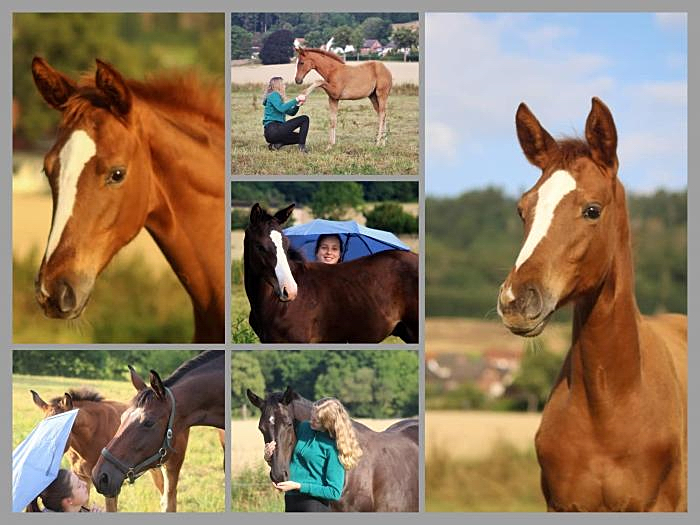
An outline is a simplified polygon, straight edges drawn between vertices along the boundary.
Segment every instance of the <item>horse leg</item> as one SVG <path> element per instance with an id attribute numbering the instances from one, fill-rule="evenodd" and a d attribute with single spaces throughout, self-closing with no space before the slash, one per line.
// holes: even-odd
<path id="1" fill-rule="evenodd" d="M 377 91 L 376 91 L 369 97 L 372 102 L 375 110 L 378 116 L 378 129 L 376 141 L 376 145 L 386 145 L 386 109 L 388 97 L 383 95 Z"/>
<path id="2" fill-rule="evenodd" d="M 336 132 L 337 116 L 338 106 L 339 100 L 329 97 L 330 124 L 329 141 L 331 145 L 335 145 L 336 141 Z"/>
<path id="3" fill-rule="evenodd" d="M 164 490 L 164 479 L 162 469 L 158 467 L 149 470 L 152 480 L 160 496 L 162 497 Z"/>
<path id="4" fill-rule="evenodd" d="M 177 512 L 177 485 L 181 468 L 184 461 L 189 435 L 189 427 L 181 432 L 173 445 L 174 449 L 170 453 L 169 459 L 165 464 L 164 491 L 161 500 L 161 510 L 167 512 Z"/>
<path id="5" fill-rule="evenodd" d="M 315 89 L 322 86 L 325 82 L 324 80 L 316 80 L 305 89 L 302 93 L 307 96 L 311 94 Z"/>

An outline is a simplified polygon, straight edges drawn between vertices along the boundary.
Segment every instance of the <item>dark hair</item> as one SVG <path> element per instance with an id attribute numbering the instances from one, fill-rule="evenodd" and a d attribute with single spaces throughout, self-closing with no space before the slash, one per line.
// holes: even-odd
<path id="1" fill-rule="evenodd" d="M 37 499 L 40 497 L 45 508 L 51 511 L 60 512 L 64 511 L 62 504 L 63 499 L 71 497 L 73 493 L 73 488 L 71 482 L 71 471 L 64 469 L 60 469 L 57 478 L 42 491 L 26 508 L 26 512 L 41 512 Z"/>
<path id="2" fill-rule="evenodd" d="M 340 251 L 340 260 L 342 260 L 343 252 L 343 242 L 339 234 L 321 234 L 317 239 L 314 254 L 315 256 L 318 253 L 321 243 L 324 239 L 332 237 L 337 239 L 339 243 Z"/>

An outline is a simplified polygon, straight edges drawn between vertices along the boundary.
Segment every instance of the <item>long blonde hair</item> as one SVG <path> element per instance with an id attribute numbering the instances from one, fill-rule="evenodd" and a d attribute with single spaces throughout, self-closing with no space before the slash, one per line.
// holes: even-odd
<path id="1" fill-rule="evenodd" d="M 337 398 L 323 398 L 313 403 L 312 411 L 316 411 L 316 415 L 321 426 L 335 439 L 338 452 L 338 457 L 345 470 L 349 470 L 355 467 L 363 453 L 358 441 L 356 434 L 349 416 L 346 410 Z"/>
<path id="2" fill-rule="evenodd" d="M 286 95 L 286 91 L 284 82 L 282 77 L 276 76 L 270 79 L 266 88 L 263 95 L 263 102 L 267 99 L 268 95 L 269 95 L 273 92 L 278 92 L 282 98 L 283 102 L 285 102 Z"/>

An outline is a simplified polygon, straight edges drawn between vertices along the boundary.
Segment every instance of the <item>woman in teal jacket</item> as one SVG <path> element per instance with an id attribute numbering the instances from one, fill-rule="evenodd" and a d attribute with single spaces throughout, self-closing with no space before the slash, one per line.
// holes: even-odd
<path id="1" fill-rule="evenodd" d="M 342 494 L 345 478 L 345 472 L 355 467 L 362 454 L 352 423 L 343 405 L 336 398 L 324 398 L 313 403 L 310 421 L 295 422 L 295 427 L 297 440 L 290 463 L 289 480 L 274 484 L 275 488 L 285 493 L 285 512 L 324 512 L 330 510 L 330 501 L 338 501 Z M 274 452 L 275 441 L 266 444 L 265 457 L 268 461 Z"/>
<path id="2" fill-rule="evenodd" d="M 270 150 L 279 150 L 283 145 L 297 144 L 301 152 L 306 152 L 305 145 L 309 127 L 309 117 L 305 115 L 286 120 L 286 115 L 295 116 L 300 106 L 304 104 L 307 96 L 300 94 L 294 99 L 285 102 L 285 86 L 282 77 L 272 77 L 269 82 L 263 98 L 264 114 L 263 122 L 264 130 L 264 136 Z"/>

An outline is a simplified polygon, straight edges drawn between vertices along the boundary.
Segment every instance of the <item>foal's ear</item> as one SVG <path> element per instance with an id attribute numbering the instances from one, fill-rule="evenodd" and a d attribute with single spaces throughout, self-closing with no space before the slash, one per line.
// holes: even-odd
<path id="1" fill-rule="evenodd" d="M 253 405 L 261 410 L 263 409 L 264 404 L 264 400 L 258 396 L 249 389 L 246 389 L 246 394 L 248 398 Z"/>
<path id="2" fill-rule="evenodd" d="M 289 386 L 288 385 L 283 395 L 282 402 L 283 404 L 287 405 L 291 403 L 297 396 L 296 392 Z"/>
<path id="3" fill-rule="evenodd" d="M 587 119 L 585 132 L 586 138 L 591 150 L 591 154 L 595 162 L 601 165 L 612 169 L 616 169 L 618 165 L 618 161 L 616 153 L 617 141 L 617 136 L 616 129 L 612 115 L 608 107 L 599 98 L 595 97 L 592 100 L 592 107 Z"/>
<path id="4" fill-rule="evenodd" d="M 155 370 L 150 370 L 150 377 L 151 387 L 154 391 L 156 393 L 156 397 L 161 400 L 165 399 L 166 395 L 165 388 L 159 375 Z"/>
<path id="5" fill-rule="evenodd" d="M 516 129 L 520 145 L 528 161 L 539 168 L 544 170 L 553 156 L 557 155 L 558 149 L 556 142 L 546 130 L 545 130 L 526 104 L 521 103 L 516 113 Z"/>
<path id="6" fill-rule="evenodd" d="M 131 92 L 120 73 L 109 64 L 96 58 L 97 68 L 95 78 L 96 87 L 106 98 L 112 111 L 119 117 L 126 117 L 131 108 L 132 100 Z"/>
<path id="7" fill-rule="evenodd" d="M 58 71 L 52 68 L 45 59 L 35 56 L 32 61 L 32 72 L 35 84 L 44 99 L 49 105 L 55 109 L 62 110 L 64 105 L 68 99 L 77 89 L 77 85 L 70 79 Z"/>
<path id="8" fill-rule="evenodd" d="M 39 395 L 38 393 L 32 390 L 30 390 L 34 404 L 41 409 L 45 411 L 48 407 L 48 406 Z"/>
<path id="9" fill-rule="evenodd" d="M 262 208 L 259 203 L 255 203 L 251 209 L 249 220 L 249 224 L 256 224 L 261 222 L 266 213 Z"/>
<path id="10" fill-rule="evenodd" d="M 293 209 L 294 209 L 295 205 L 293 202 L 292 204 L 285 208 L 278 211 L 274 216 L 274 217 L 280 225 L 284 224 L 288 219 L 291 214 Z"/>
<path id="11" fill-rule="evenodd" d="M 64 393 L 64 397 L 61 401 L 61 406 L 64 410 L 68 411 L 73 409 L 73 402 L 72 398 L 69 393 Z"/>
<path id="12" fill-rule="evenodd" d="M 128 366 L 130 372 L 131 382 L 138 392 L 147 388 L 147 386 L 144 381 L 130 364 Z"/>

